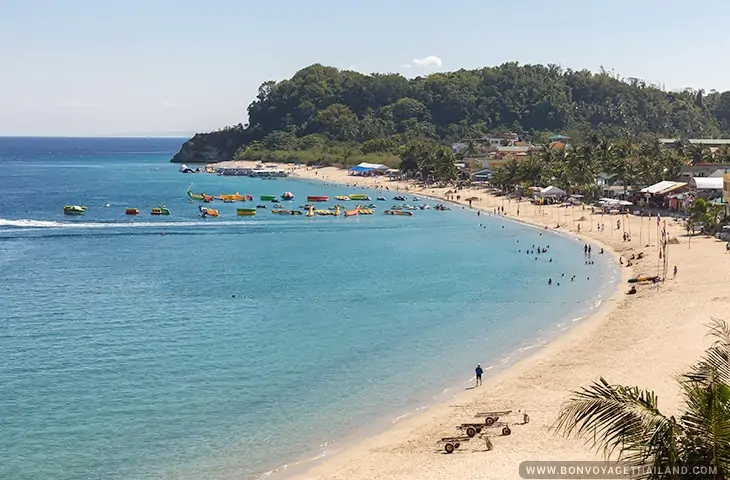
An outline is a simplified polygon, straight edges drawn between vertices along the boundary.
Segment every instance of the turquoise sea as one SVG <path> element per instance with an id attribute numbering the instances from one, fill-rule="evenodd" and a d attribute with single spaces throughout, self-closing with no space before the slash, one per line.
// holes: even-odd
<path id="1" fill-rule="evenodd" d="M 583 245 L 570 239 L 457 207 L 449 212 L 419 211 L 411 217 L 281 217 L 262 210 L 255 218 L 235 217 L 236 204 L 213 203 L 221 217 L 202 219 L 184 194 L 187 186 L 210 193 L 296 194 L 295 207 L 309 195 L 347 195 L 352 189 L 290 179 L 268 180 L 181 173 L 169 161 L 184 139 L 74 139 L 0 138 L 0 479 L 244 479 L 338 447 L 338 440 L 379 428 L 467 385 L 477 362 L 497 368 L 553 336 L 590 311 L 615 285 L 618 273 L 605 257 L 594 253 L 595 265 L 585 265 Z M 88 205 L 84 217 L 63 216 L 64 204 Z M 152 217 L 149 210 L 163 202 L 173 211 L 170 217 Z M 533 245 L 550 248 L 545 255 L 524 254 Z M 139 217 L 125 216 L 124 207 L 140 208 Z"/>

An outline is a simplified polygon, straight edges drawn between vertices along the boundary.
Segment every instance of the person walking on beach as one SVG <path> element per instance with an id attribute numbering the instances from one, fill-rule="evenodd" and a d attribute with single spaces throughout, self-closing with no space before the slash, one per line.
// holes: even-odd
<path id="1" fill-rule="evenodd" d="M 478 386 L 482 384 L 482 378 L 483 370 L 480 364 L 477 364 L 477 366 L 475 370 L 476 376 L 476 386 Z"/>

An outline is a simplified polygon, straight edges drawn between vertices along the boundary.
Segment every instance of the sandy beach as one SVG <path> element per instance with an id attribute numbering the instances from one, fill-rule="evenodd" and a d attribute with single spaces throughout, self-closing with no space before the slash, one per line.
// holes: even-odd
<path id="1" fill-rule="evenodd" d="M 589 318 L 584 319 L 544 347 L 506 369 L 485 377 L 484 386 L 456 393 L 450 400 L 397 422 L 388 430 L 344 448 L 295 476 L 304 479 L 426 479 L 519 479 L 519 462 L 531 460 L 592 460 L 601 458 L 581 441 L 557 436 L 550 430 L 561 404 L 572 391 L 602 377 L 613 383 L 636 385 L 654 390 L 659 395 L 660 409 L 672 414 L 682 407 L 674 377 L 699 357 L 708 343 L 705 326 L 713 315 L 721 317 L 730 309 L 730 295 L 725 291 L 730 279 L 730 255 L 725 255 L 725 244 L 713 238 L 694 236 L 689 243 L 682 222 L 666 218 L 667 233 L 678 242 L 669 246 L 669 273 L 666 281 L 657 285 L 639 285 L 637 295 L 625 295 L 629 288 L 626 280 L 633 275 L 659 275 L 655 217 L 592 215 L 589 207 L 560 208 L 556 206 L 535 207 L 527 201 L 518 202 L 492 196 L 481 189 L 465 189 L 458 192 L 461 200 L 449 199 L 466 206 L 465 197 L 480 197 L 472 205 L 477 223 L 477 209 L 490 214 L 498 207 L 504 207 L 506 217 L 545 228 L 555 229 L 593 244 L 594 256 L 601 247 L 617 259 L 621 255 L 625 263 L 632 254 L 644 253 L 644 257 L 631 268 L 622 267 L 622 280 L 616 293 Z M 502 409 L 523 410 L 530 414 L 530 424 L 513 426 L 511 436 L 492 436 L 493 450 L 486 451 L 484 442 L 476 439 L 463 445 L 455 454 L 446 455 L 436 442 L 442 437 L 458 435 L 454 425 L 472 421 L 476 412 Z M 314 169 L 289 165 L 293 176 L 371 188 L 386 188 L 430 197 L 446 199 L 447 188 L 419 188 L 409 183 L 377 178 L 348 176 L 345 170 L 332 167 Z M 623 241 L 623 230 L 631 232 L 631 242 Z M 675 264 L 679 270 L 675 279 L 670 271 Z M 621 230 L 615 227 L 618 219 L 626 223 Z M 602 220 L 605 226 L 602 232 L 596 227 Z M 254 162 L 235 162 L 243 167 Z"/>

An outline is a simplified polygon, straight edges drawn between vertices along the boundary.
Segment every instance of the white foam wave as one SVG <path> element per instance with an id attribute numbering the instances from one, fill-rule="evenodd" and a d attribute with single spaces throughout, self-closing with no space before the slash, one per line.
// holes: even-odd
<path id="1" fill-rule="evenodd" d="M 0 218 L 0 227 L 31 228 L 52 228 L 57 229 L 61 228 L 76 229 L 126 228 L 159 227 L 157 228 L 174 227 L 211 226 L 225 226 L 249 224 L 260 225 L 279 223 L 270 221 L 222 221 L 212 220 L 169 222 L 120 222 L 114 223 L 92 222 L 65 222 L 24 219 L 11 220 Z"/>

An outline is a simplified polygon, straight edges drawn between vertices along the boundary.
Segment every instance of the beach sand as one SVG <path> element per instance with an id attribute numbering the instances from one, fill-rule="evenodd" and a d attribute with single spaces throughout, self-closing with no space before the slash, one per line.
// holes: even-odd
<path id="1" fill-rule="evenodd" d="M 549 344 L 511 366 L 490 376 L 488 371 L 483 386 L 457 393 L 449 400 L 397 422 L 388 430 L 347 446 L 295 476 L 302 479 L 416 479 L 420 480 L 519 479 L 519 462 L 539 460 L 597 460 L 601 458 L 582 441 L 555 435 L 550 429 L 562 404 L 572 391 L 604 377 L 611 383 L 634 385 L 654 390 L 659 398 L 660 409 L 667 413 L 676 413 L 682 407 L 680 394 L 674 379 L 700 356 L 709 343 L 706 325 L 712 316 L 722 317 L 729 309 L 730 255 L 725 254 L 724 243 L 712 238 L 697 236 L 688 241 L 682 223 L 667 217 L 666 227 L 670 237 L 680 242 L 669 246 L 669 273 L 666 281 L 657 285 L 639 285 L 637 295 L 625 295 L 629 288 L 626 280 L 635 274 L 658 275 L 657 218 L 591 215 L 590 208 L 535 207 L 527 201 L 518 202 L 492 196 L 481 189 L 465 189 L 458 192 L 461 198 L 480 197 L 473 203 L 475 222 L 480 222 L 475 209 L 491 212 L 502 205 L 508 218 L 551 229 L 560 223 L 559 231 L 592 242 L 594 258 L 602 246 L 609 254 L 626 259 L 633 253 L 644 252 L 645 258 L 635 263 L 634 268 L 622 268 L 622 279 L 617 292 L 590 317 L 582 320 Z M 484 440 L 473 439 L 450 456 L 436 443 L 440 438 L 459 434 L 455 425 L 474 421 L 475 412 L 504 409 L 521 410 L 530 414 L 530 424 L 513 426 L 511 436 L 492 436 L 493 450 L 486 452 Z M 348 176 L 346 170 L 330 167 L 317 169 L 289 166 L 294 177 L 373 188 L 378 187 L 445 199 L 447 189 L 419 188 L 410 183 L 374 178 Z M 616 223 L 620 219 L 633 239 L 625 243 Z M 603 221 L 605 229 L 599 232 L 596 223 Z M 679 268 L 675 279 L 671 271 L 675 265 Z M 573 222 L 583 216 L 587 221 Z M 243 166 L 255 163 L 237 162 Z"/>

